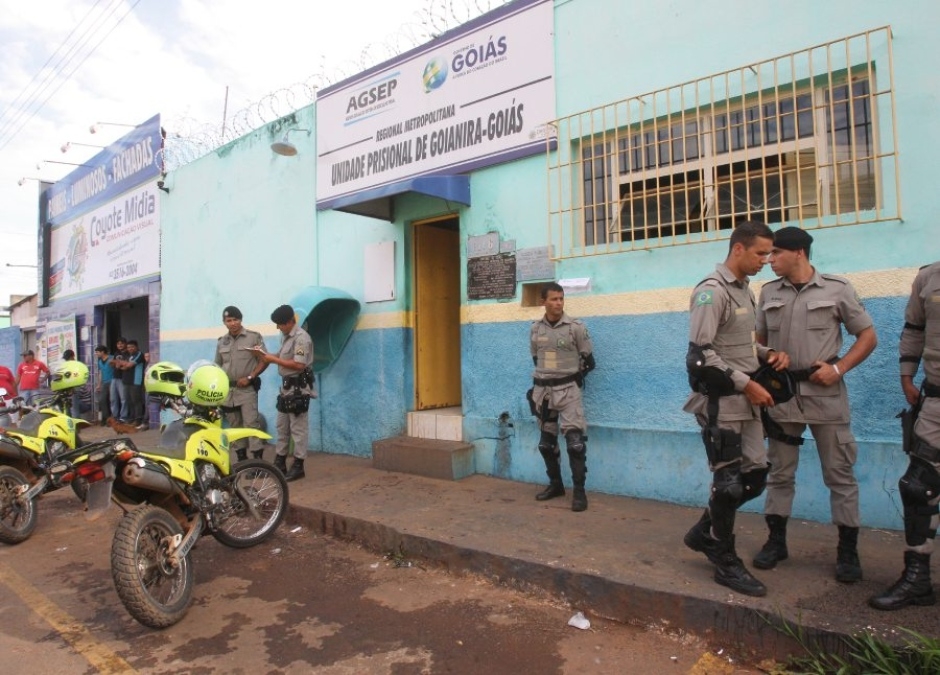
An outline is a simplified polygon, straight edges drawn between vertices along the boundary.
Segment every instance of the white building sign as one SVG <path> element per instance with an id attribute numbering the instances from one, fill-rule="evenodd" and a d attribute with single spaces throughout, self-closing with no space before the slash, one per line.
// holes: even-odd
<path id="1" fill-rule="evenodd" d="M 319 208 L 329 207 L 329 200 L 426 174 L 453 174 L 545 151 L 546 123 L 555 118 L 553 23 L 553 2 L 546 0 L 519 1 L 477 19 L 436 41 L 406 54 L 399 61 L 387 63 L 320 92 L 317 102 L 317 198 Z"/>

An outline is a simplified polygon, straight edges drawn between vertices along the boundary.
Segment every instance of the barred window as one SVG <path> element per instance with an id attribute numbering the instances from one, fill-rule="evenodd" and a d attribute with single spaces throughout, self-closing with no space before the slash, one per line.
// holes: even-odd
<path id="1" fill-rule="evenodd" d="M 707 241 L 724 237 L 743 218 L 798 225 L 808 229 L 900 218 L 900 210 L 889 28 L 884 28 L 605 106 L 556 121 L 558 150 L 549 149 L 549 236 L 557 256 L 565 257 Z"/>

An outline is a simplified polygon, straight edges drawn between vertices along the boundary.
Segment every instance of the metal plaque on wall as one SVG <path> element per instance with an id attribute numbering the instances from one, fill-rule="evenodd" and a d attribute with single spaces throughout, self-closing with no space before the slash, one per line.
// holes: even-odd
<path id="1" fill-rule="evenodd" d="M 516 289 L 516 260 L 514 255 L 493 255 L 467 259 L 467 285 L 468 299 L 503 299 L 515 297 Z"/>
<path id="2" fill-rule="evenodd" d="M 516 250 L 517 264 L 517 281 L 555 279 L 555 269 L 554 262 L 550 259 L 551 253 L 551 246 L 524 248 Z"/>

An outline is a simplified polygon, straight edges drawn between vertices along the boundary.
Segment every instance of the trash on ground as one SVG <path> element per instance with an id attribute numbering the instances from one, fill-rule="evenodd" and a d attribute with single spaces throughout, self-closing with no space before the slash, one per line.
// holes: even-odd
<path id="1" fill-rule="evenodd" d="M 584 630 L 590 629 L 590 621 L 584 616 L 583 612 L 578 612 L 568 620 L 568 625 Z"/>
<path id="2" fill-rule="evenodd" d="M 272 554 L 278 554 L 281 552 L 281 548 L 276 548 L 271 550 Z"/>
<path id="3" fill-rule="evenodd" d="M 296 533 L 301 531 L 302 530 L 302 526 L 298 526 L 290 530 L 291 533 Z"/>

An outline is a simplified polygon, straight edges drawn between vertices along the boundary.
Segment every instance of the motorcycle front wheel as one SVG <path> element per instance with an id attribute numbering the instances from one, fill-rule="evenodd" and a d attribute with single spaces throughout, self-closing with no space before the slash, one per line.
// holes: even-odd
<path id="1" fill-rule="evenodd" d="M 11 545 L 20 543 L 30 537 L 37 524 L 37 511 L 35 498 L 27 502 L 18 497 L 21 487 L 30 485 L 28 479 L 18 470 L 10 466 L 0 466 L 0 542 Z"/>
<path id="2" fill-rule="evenodd" d="M 146 626 L 157 629 L 168 627 L 180 621 L 187 612 L 192 599 L 194 583 L 194 570 L 188 555 L 180 560 L 177 566 L 172 565 L 168 555 L 170 539 L 183 531 L 176 520 L 165 510 L 152 506 L 143 506 L 132 511 L 121 519 L 114 536 L 111 553 L 111 570 L 116 590 L 122 603 L 134 619 Z"/>
<path id="3" fill-rule="evenodd" d="M 270 464 L 261 460 L 247 460 L 234 465 L 226 497 L 227 501 L 215 515 L 216 528 L 211 533 L 222 544 L 235 548 L 246 548 L 259 544 L 273 534 L 286 514 L 289 499 L 287 484 L 282 474 Z"/>

